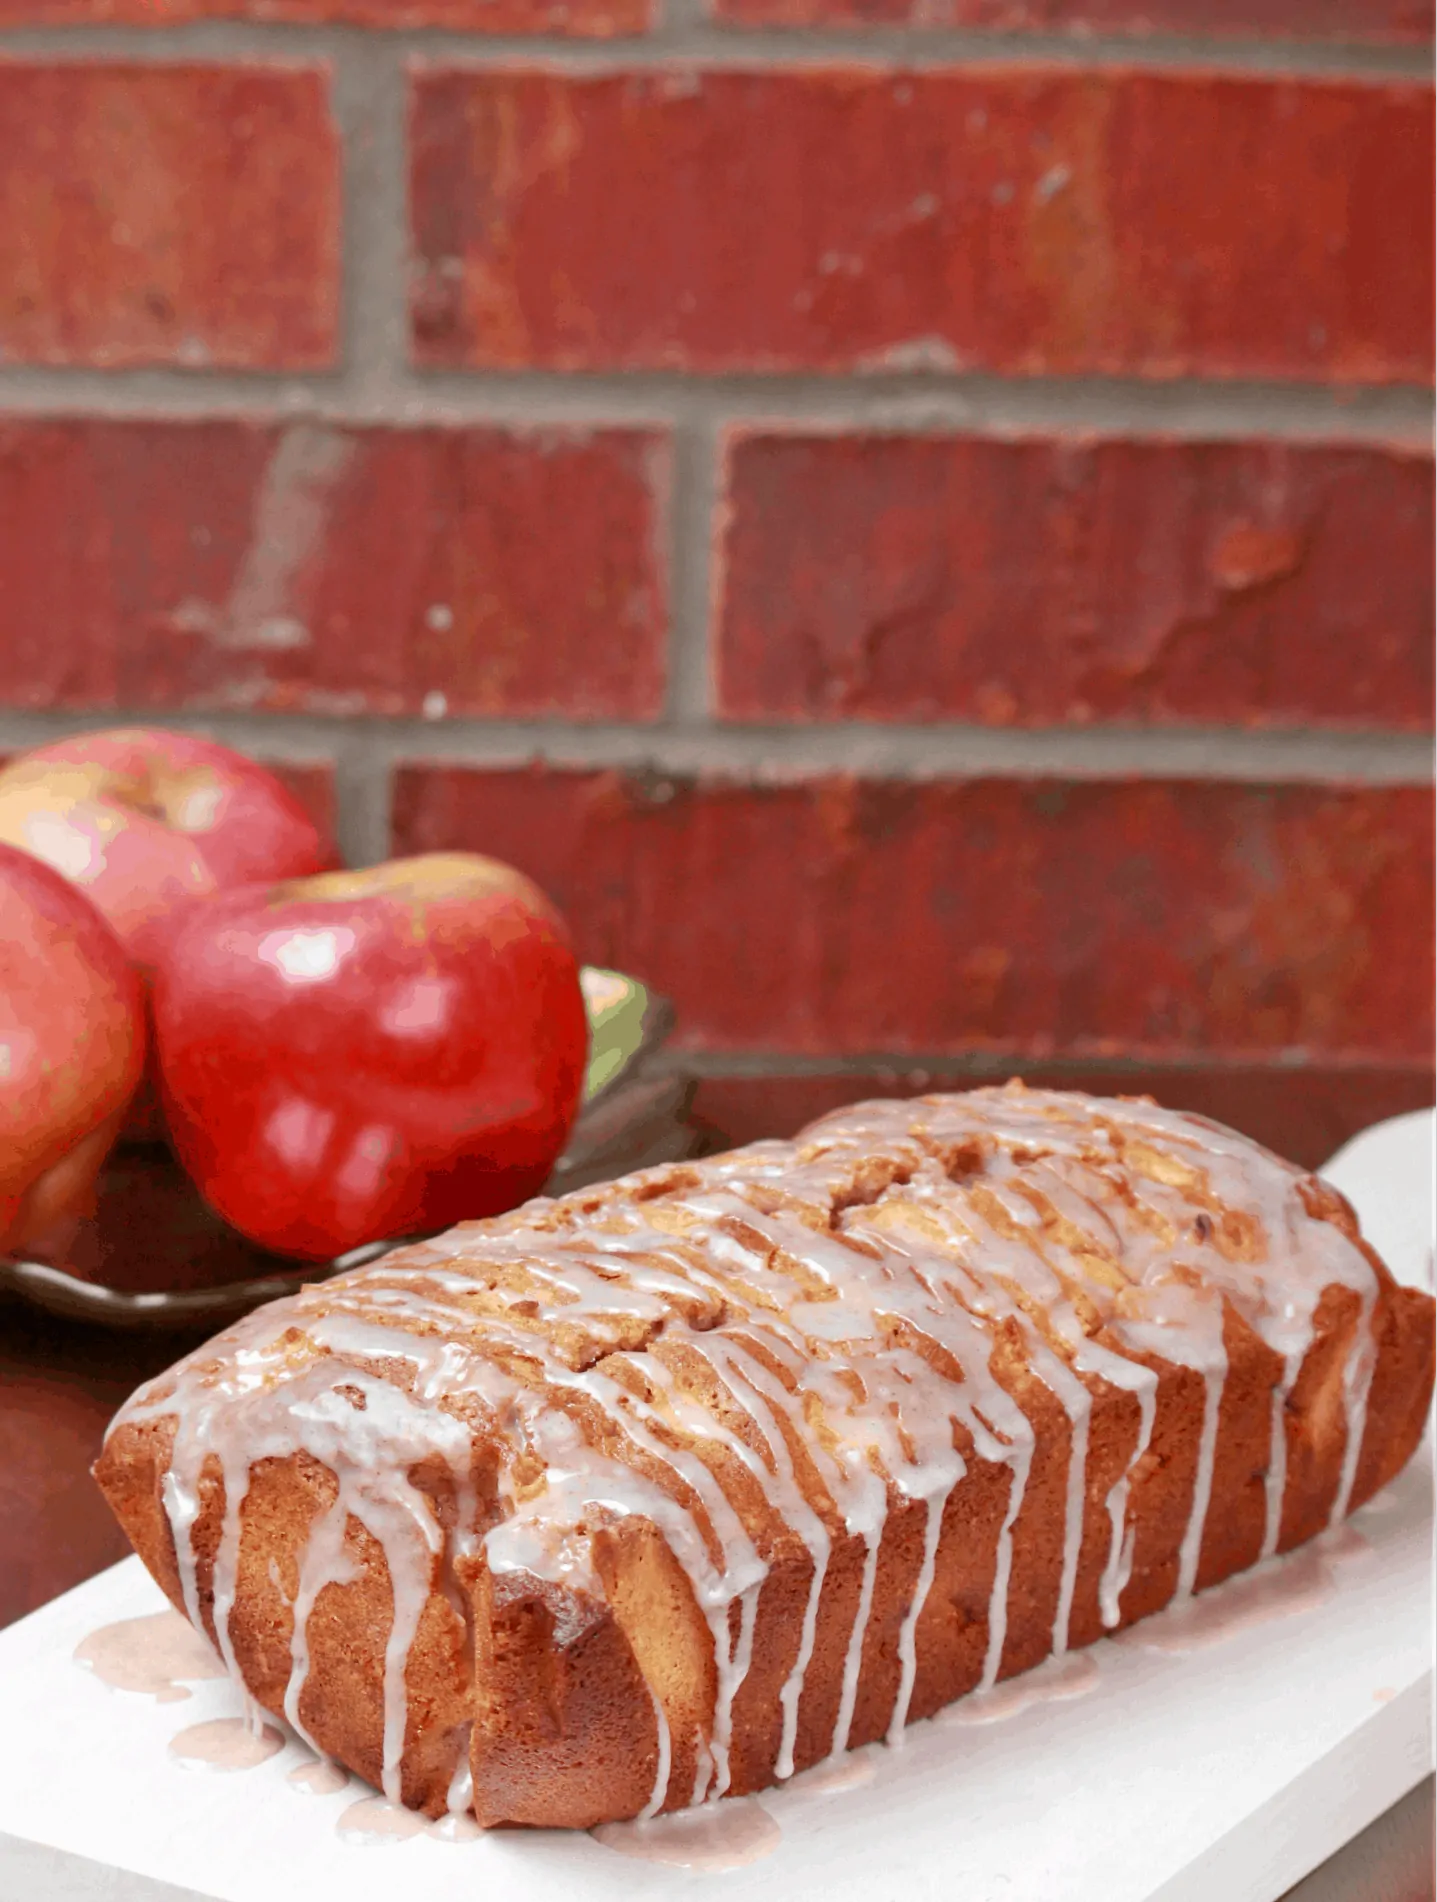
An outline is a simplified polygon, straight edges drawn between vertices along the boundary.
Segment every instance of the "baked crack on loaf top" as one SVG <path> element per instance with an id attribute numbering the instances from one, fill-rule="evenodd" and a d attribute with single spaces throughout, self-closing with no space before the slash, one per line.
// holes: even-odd
<path id="1" fill-rule="evenodd" d="M 658 1169 L 460 1228 L 263 1308 L 139 1392 L 116 1417 L 95 1472 L 148 1569 L 260 1704 L 391 1797 L 432 1813 L 471 1807 L 480 1821 L 581 1827 L 755 1789 L 905 1724 L 1315 1535 L 1392 1478 L 1420 1440 L 1434 1373 L 1432 1298 L 1393 1283 L 1337 1192 L 1228 1129 L 1143 1101 L 1006 1088 L 858 1106 L 819 1120 L 797 1138 Z"/>

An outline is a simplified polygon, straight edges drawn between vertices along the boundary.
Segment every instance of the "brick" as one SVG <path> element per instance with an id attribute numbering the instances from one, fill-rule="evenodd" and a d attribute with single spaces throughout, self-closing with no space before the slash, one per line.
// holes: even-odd
<path id="1" fill-rule="evenodd" d="M 1431 728 L 1433 697 L 1433 480 L 1429 456 L 1324 445 L 809 435 L 736 432 L 727 445 L 718 668 L 720 710 L 733 719 L 821 721 L 849 718 L 1035 725 L 1097 721 Z"/>
<path id="2" fill-rule="evenodd" d="M 852 780 L 746 783 L 610 771 L 494 770 L 412 765 L 396 775 L 395 844 L 401 850 L 478 846 L 529 871 L 567 911 L 585 957 L 632 970 L 675 999 L 681 1048 L 712 1051 L 996 1053 L 1057 1057 L 1430 1060 L 1432 1029 L 1432 809 L 1428 789 L 1186 781 Z"/>
<path id="3" fill-rule="evenodd" d="M 1418 44 L 1432 39 L 1432 9 L 1416 0 L 713 0 L 713 14 L 727 24 L 743 26 L 890 26 L 985 29 L 1014 33 L 1030 32 L 1148 37 L 1155 33 L 1189 34 L 1207 38 L 1240 37 Z"/>
<path id="4" fill-rule="evenodd" d="M 411 315 L 416 359 L 431 367 L 744 370 L 926 370 L 1329 379 L 1358 384 L 1429 381 L 1433 203 L 1432 93 L 1421 85 L 1033 65 L 900 72 L 857 66 L 786 72 L 683 70 L 581 76 L 550 70 L 422 70 L 413 81 L 411 189 L 417 260 Z"/>
<path id="5" fill-rule="evenodd" d="M 328 72 L 321 67 L 0 63 L 0 358 L 20 363 L 114 367 L 149 364 L 256 369 L 325 368 L 336 360 L 339 292 L 340 154 L 329 105 Z"/>
<path id="6" fill-rule="evenodd" d="M 1011 1065 L 957 1067 L 940 1059 L 925 1067 L 814 1073 L 785 1072 L 700 1076 L 691 1115 L 711 1147 L 727 1147 L 775 1136 L 789 1136 L 827 1111 L 873 1096 L 912 1096 L 934 1091 L 963 1090 L 1020 1075 L 1029 1085 L 1080 1090 L 1101 1095 L 1147 1094 L 1167 1106 L 1203 1114 L 1241 1130 L 1282 1155 L 1311 1169 L 1320 1166 L 1349 1138 L 1377 1121 L 1432 1105 L 1435 1092 L 1431 1065 L 1170 1065 L 1155 1067 L 1014 1061 Z"/>
<path id="7" fill-rule="evenodd" d="M 653 24 L 653 0 L 0 0 L 0 27 L 27 24 L 93 24 L 98 22 L 160 27 L 213 18 L 309 24 L 346 23 L 381 29 L 438 28 L 482 34 L 544 33 L 597 38 L 641 32 Z"/>
<path id="8" fill-rule="evenodd" d="M 712 15 L 737 26 L 895 26 L 1145 37 L 1157 32 L 1249 37 L 1334 39 L 1349 43 L 1416 44 L 1432 39 L 1430 8 L 1405 0 L 1223 0 L 947 0 L 713 0 Z M 213 17 L 300 23 L 346 22 L 380 28 L 437 27 L 476 33 L 549 32 L 598 36 L 638 32 L 653 24 L 653 8 L 639 0 L 513 0 L 498 6 L 491 0 L 0 0 L 0 25 L 113 23 L 160 26 Z"/>
<path id="9" fill-rule="evenodd" d="M 0 636 L 0 703 L 23 708 L 257 710 L 327 715 L 392 714 L 653 718 L 662 708 L 666 611 L 661 545 L 668 457 L 663 437 L 634 431 L 340 428 L 326 425 L 14 419 L 0 425 L 0 564 L 8 592 Z"/>

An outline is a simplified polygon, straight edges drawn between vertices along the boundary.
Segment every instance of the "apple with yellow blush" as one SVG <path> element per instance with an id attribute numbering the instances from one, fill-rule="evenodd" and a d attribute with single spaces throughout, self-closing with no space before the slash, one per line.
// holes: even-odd
<path id="1" fill-rule="evenodd" d="M 307 875 L 337 864 L 332 843 L 290 790 L 267 768 L 218 743 L 166 729 L 139 727 L 81 733 L 23 753 L 0 771 L 0 840 L 41 859 L 79 888 L 105 917 L 143 976 L 149 977 L 167 935 L 191 903 L 244 883 Z M 137 1092 L 124 1134 L 133 1140 L 157 1140 L 165 1134 L 152 1083 Z"/>
<path id="2" fill-rule="evenodd" d="M 244 883 L 308 875 L 335 864 L 332 844 L 290 790 L 268 769 L 219 743 L 164 729 L 139 727 L 79 734 L 23 753 L 0 771 L 0 840 L 40 858 L 81 889 L 108 921 L 142 972 L 151 969 L 174 918 L 189 902 Z"/>

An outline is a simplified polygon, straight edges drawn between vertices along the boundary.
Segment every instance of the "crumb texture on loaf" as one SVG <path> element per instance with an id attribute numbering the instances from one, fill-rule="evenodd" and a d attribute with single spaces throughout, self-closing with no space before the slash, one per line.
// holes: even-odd
<path id="1" fill-rule="evenodd" d="M 1145 1614 L 1323 1530 L 1393 1476 L 1419 1440 L 1432 1384 L 1432 1299 L 1394 1285 L 1336 1192 L 1227 1129 L 1147 1103 L 1010 1087 L 860 1106 L 823 1118 L 797 1138 L 644 1173 L 452 1231 L 264 1308 L 137 1393 L 113 1424 L 96 1474 L 143 1559 L 254 1698 L 399 1802 L 496 1821 L 582 1826 L 760 1788 Z"/>

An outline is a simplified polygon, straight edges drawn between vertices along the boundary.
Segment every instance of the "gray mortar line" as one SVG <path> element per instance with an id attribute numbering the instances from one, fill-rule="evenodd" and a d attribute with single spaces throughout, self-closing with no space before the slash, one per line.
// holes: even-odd
<path id="1" fill-rule="evenodd" d="M 349 783 L 401 763 L 511 767 L 538 761 L 578 770 L 614 768 L 778 782 L 831 773 L 922 781 L 946 777 L 1203 778 L 1249 783 L 1302 782 L 1380 786 L 1429 783 L 1433 772 L 1433 742 L 1422 735 L 1265 730 L 1093 728 L 1021 730 L 952 725 L 929 727 L 840 724 L 831 727 L 665 726 L 365 718 L 330 721 L 306 715 L 136 709 L 94 709 L 78 713 L 0 712 L 0 750 L 14 751 L 66 733 L 104 726 L 157 723 L 206 733 L 265 758 L 319 760 L 343 751 Z"/>
<path id="2" fill-rule="evenodd" d="M 1425 1060 L 1349 1053 L 1311 1058 L 1305 1052 L 1261 1051 L 1244 1056 L 1199 1052 L 1161 1056 L 1074 1055 L 1042 1056 L 1026 1052 L 973 1051 L 961 1053 L 841 1051 L 815 1056 L 778 1051 L 708 1052 L 669 1048 L 655 1053 L 646 1066 L 656 1073 L 689 1075 L 702 1080 L 762 1081 L 795 1078 L 820 1080 L 851 1075 L 885 1077 L 1007 1076 L 1017 1066 L 1069 1073 L 1100 1071 L 1123 1077 L 1156 1070 L 1178 1074 L 1200 1068 L 1205 1076 L 1228 1074 L 1236 1078 L 1257 1069 L 1298 1074 L 1311 1069 L 1360 1071 L 1375 1067 L 1426 1075 L 1431 1066 Z"/>
<path id="3" fill-rule="evenodd" d="M 84 420 L 313 419 L 360 426 L 687 426 L 702 434 L 730 422 L 770 428 L 934 434 L 967 432 L 1024 435 L 1078 431 L 1098 437 L 1148 437 L 1198 441 L 1267 439 L 1391 445 L 1419 451 L 1431 448 L 1432 392 L 1412 386 L 1348 389 L 1310 383 L 928 373 L 743 374 L 611 373 L 419 374 L 395 359 L 403 344 L 394 332 L 404 284 L 393 254 L 402 243 L 379 191 L 379 203 L 349 214 L 346 372 L 312 378 L 154 370 L 104 371 L 0 364 L 0 414 Z M 376 264 L 357 255 L 362 230 L 372 224 L 387 260 L 382 282 Z M 364 98 L 364 75 L 352 79 L 353 98 Z M 346 179 L 361 182 L 366 169 L 355 165 Z M 367 168 L 383 157 L 379 140 Z M 394 104 L 379 90 L 385 113 Z"/>
<path id="4" fill-rule="evenodd" d="M 652 0 L 657 17 L 655 31 L 673 42 L 681 41 L 686 37 L 714 30 L 710 16 L 711 10 L 710 0 Z"/>
<path id="5" fill-rule="evenodd" d="M 402 74 L 383 42 L 368 42 L 353 36 L 345 39 L 335 65 L 334 108 L 342 134 L 344 155 L 343 252 L 344 365 L 340 378 L 326 389 L 343 407 L 394 404 L 403 377 L 407 347 L 408 252 L 404 115 L 405 99 Z"/>
<path id="6" fill-rule="evenodd" d="M 715 67 L 796 69 L 839 64 L 893 64 L 921 68 L 957 65 L 1037 65 L 1229 72 L 1266 77 L 1298 76 L 1380 82 L 1396 78 L 1431 84 L 1431 46 L 1357 41 L 1149 35 L 1022 33 L 955 28 L 906 27 L 726 28 L 705 19 L 701 6 L 681 5 L 651 32 L 607 38 L 530 35 L 484 36 L 424 28 L 390 31 L 343 25 L 309 26 L 267 22 L 207 21 L 162 28 L 109 25 L 11 28 L 0 33 L 0 56 L 154 62 L 215 58 L 312 60 L 332 56 L 349 41 L 372 42 L 404 57 L 481 68 L 526 62 L 578 73 L 654 67 L 682 58 Z"/>
<path id="7" fill-rule="evenodd" d="M 335 754 L 336 842 L 346 865 L 361 866 L 380 862 L 390 855 L 392 774 L 388 760 L 379 756 L 367 733 L 344 733 Z"/>
<path id="8" fill-rule="evenodd" d="M 670 508 L 669 598 L 670 602 L 668 716 L 676 727 L 701 725 L 712 711 L 713 620 L 712 605 L 716 486 L 716 444 L 713 428 L 705 422 L 681 422 L 673 434 L 674 468 Z"/>

